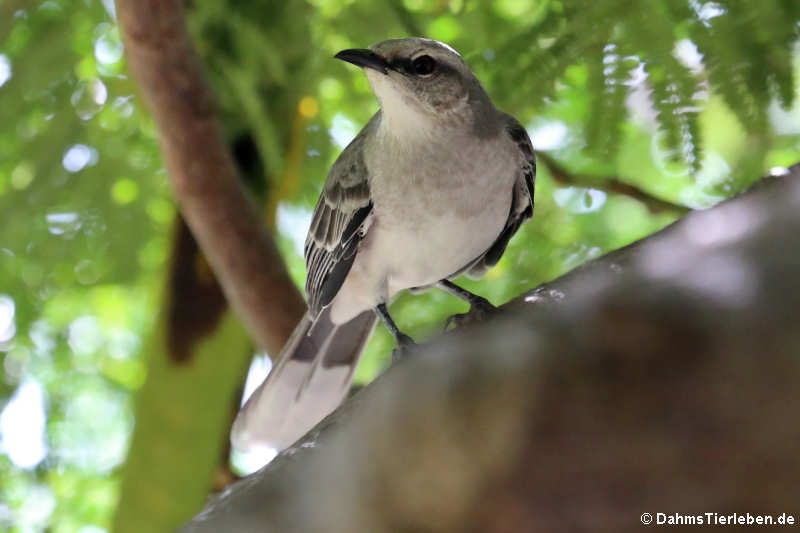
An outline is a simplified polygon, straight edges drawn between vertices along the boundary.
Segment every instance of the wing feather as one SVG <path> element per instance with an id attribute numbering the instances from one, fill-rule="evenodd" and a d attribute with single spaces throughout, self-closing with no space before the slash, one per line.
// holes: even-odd
<path id="1" fill-rule="evenodd" d="M 520 164 L 516 181 L 512 193 L 512 201 L 508 219 L 505 226 L 492 246 L 467 270 L 466 275 L 472 278 L 479 278 L 500 260 L 510 240 L 522 224 L 533 215 L 534 201 L 534 189 L 536 170 L 534 150 L 530 139 L 524 127 L 515 119 L 509 115 L 506 115 L 507 122 L 505 132 L 518 147 Z"/>
<path id="2" fill-rule="evenodd" d="M 338 292 L 355 259 L 359 245 L 366 232 L 372 211 L 368 172 L 364 162 L 363 151 L 365 139 L 371 129 L 377 125 L 380 115 L 376 115 L 342 153 L 332 167 L 314 213 L 305 245 L 305 256 L 307 267 L 306 290 L 311 316 L 316 316 L 322 308 L 329 304 Z"/>

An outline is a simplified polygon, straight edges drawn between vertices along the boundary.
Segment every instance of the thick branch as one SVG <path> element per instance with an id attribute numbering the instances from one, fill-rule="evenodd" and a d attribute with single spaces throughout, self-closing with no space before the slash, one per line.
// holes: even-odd
<path id="1" fill-rule="evenodd" d="M 593 188 L 630 197 L 643 203 L 652 213 L 669 212 L 684 214 L 692 210 L 688 207 L 653 196 L 645 191 L 621 181 L 617 178 L 611 177 L 594 178 L 572 173 L 558 163 L 555 159 L 545 152 L 537 152 L 536 156 L 537 162 L 543 163 L 547 168 L 555 181 L 561 185 Z"/>
<path id="2" fill-rule="evenodd" d="M 212 96 L 206 85 L 196 55 L 186 32 L 181 0 L 117 0 L 117 8 L 129 65 L 158 124 L 165 161 L 181 211 L 221 284 L 229 302 L 258 344 L 271 353 L 278 353 L 305 309 L 303 300 L 289 277 L 273 240 L 264 227 L 237 176 L 233 161 L 223 142 Z"/>
<path id="3" fill-rule="evenodd" d="M 305 437 L 261 471 L 229 488 L 180 532 L 330 532 L 418 531 L 439 532 L 630 531 L 639 527 L 642 513 L 781 513 L 796 503 L 800 426 L 790 423 L 800 409 L 797 312 L 800 302 L 800 164 L 787 177 L 772 180 L 734 200 L 688 216 L 655 235 L 592 262 L 504 306 L 505 320 L 464 328 L 433 342 L 358 393 Z"/>

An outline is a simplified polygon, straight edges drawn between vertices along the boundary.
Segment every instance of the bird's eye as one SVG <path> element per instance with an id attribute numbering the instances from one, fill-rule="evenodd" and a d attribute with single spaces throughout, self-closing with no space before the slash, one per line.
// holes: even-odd
<path id="1" fill-rule="evenodd" d="M 435 60 L 431 57 L 427 55 L 422 55 L 413 60 L 411 65 L 413 73 L 419 75 L 427 75 L 431 74 L 434 70 L 436 66 Z"/>

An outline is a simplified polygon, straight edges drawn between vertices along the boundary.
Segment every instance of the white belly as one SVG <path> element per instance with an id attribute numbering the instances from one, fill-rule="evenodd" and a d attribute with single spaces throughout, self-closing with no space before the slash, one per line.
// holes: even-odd
<path id="1" fill-rule="evenodd" d="M 374 231 L 374 249 L 369 251 L 376 265 L 386 278 L 385 296 L 390 298 L 401 290 L 435 283 L 462 269 L 486 251 L 494 242 L 502 230 L 507 220 L 511 202 L 511 187 L 490 195 L 473 188 L 451 189 L 448 199 L 434 195 L 420 198 L 417 203 L 407 206 L 402 212 L 376 213 Z"/>

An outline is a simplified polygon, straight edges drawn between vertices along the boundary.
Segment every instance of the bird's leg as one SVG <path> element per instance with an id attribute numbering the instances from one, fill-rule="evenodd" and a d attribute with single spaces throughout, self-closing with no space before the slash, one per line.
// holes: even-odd
<path id="1" fill-rule="evenodd" d="M 400 331 L 398 327 L 387 310 L 385 303 L 381 303 L 375 307 L 375 312 L 395 339 L 397 343 L 398 347 L 393 353 L 393 360 L 397 360 L 409 354 L 416 344 L 412 338 Z"/>
<path id="2" fill-rule="evenodd" d="M 470 308 L 467 313 L 451 315 L 446 321 L 444 327 L 445 331 L 452 324 L 459 326 L 484 320 L 498 309 L 486 299 L 468 291 L 446 279 L 437 283 L 437 287 L 465 301 L 470 304 Z"/>

